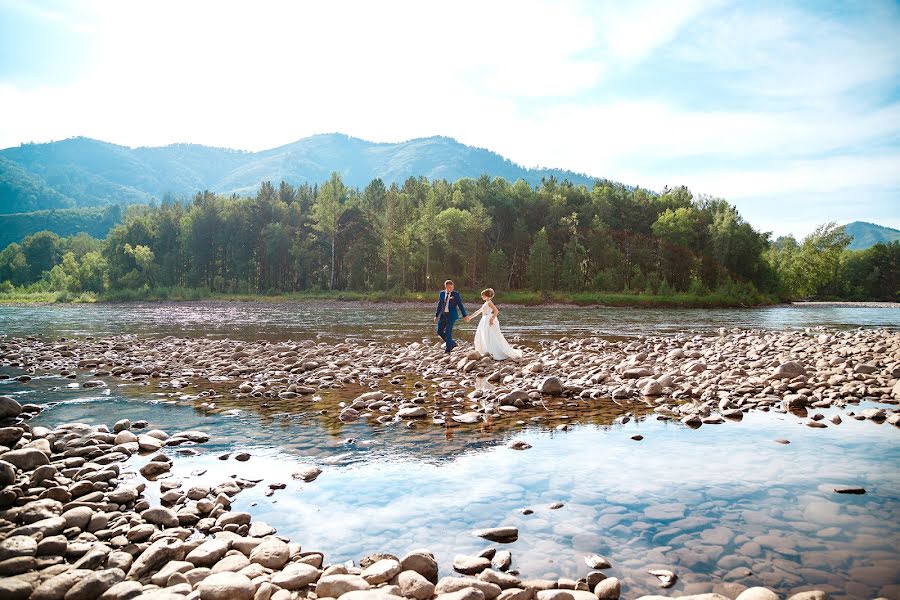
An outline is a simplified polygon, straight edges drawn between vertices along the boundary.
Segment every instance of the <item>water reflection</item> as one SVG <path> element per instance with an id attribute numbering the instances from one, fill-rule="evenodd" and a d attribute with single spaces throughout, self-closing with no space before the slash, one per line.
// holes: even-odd
<path id="1" fill-rule="evenodd" d="M 363 309 L 357 304 L 239 302 L 189 302 L 80 305 L 0 305 L 0 333 L 12 336 L 42 335 L 49 336 L 75 336 L 124 334 L 228 337 L 240 339 L 315 339 L 331 341 L 349 338 L 407 341 L 432 336 L 431 305 L 368 305 Z M 530 307 L 504 306 L 504 328 L 513 339 L 519 337 L 526 341 L 563 335 L 616 335 L 665 334 L 688 331 L 708 331 L 723 327 L 777 329 L 823 326 L 832 328 L 867 327 L 897 327 L 900 322 L 900 307 L 881 308 L 813 305 L 738 309 L 642 309 L 603 307 Z M 460 337 L 472 340 L 475 322 L 459 325 Z"/>
<path id="2" fill-rule="evenodd" d="M 263 480 L 237 497 L 236 509 L 250 511 L 308 549 L 324 551 L 331 562 L 356 559 L 376 550 L 400 554 L 421 546 L 434 551 L 446 573 L 456 553 L 476 553 L 490 544 L 470 534 L 474 528 L 513 524 L 521 530 L 518 541 L 506 547 L 513 552 L 514 567 L 527 577 L 578 577 L 588 572 L 581 556 L 597 552 L 610 558 L 628 598 L 658 591 L 657 582 L 645 572 L 652 568 L 671 568 L 680 575 L 673 594 L 712 591 L 714 579 L 771 587 L 781 594 L 812 587 L 825 590 L 834 598 L 896 597 L 899 587 L 900 448 L 895 427 L 845 418 L 842 425 L 813 431 L 792 414 L 750 413 L 742 421 L 688 430 L 678 424 L 640 417 L 650 408 L 639 404 L 623 408 L 603 401 L 588 411 L 554 404 L 540 422 L 530 410 L 485 429 L 478 424 L 448 430 L 426 423 L 408 428 L 402 423 L 383 426 L 368 420 L 343 425 L 336 420 L 337 402 L 353 390 L 322 395 L 321 400 L 266 400 L 248 407 L 218 397 L 216 410 L 203 409 L 201 400 L 181 400 L 144 385 L 114 386 L 108 393 L 64 387 L 70 380 L 52 377 L 0 382 L 0 393 L 12 393 L 24 402 L 57 402 L 33 421 L 37 425 L 73 421 L 110 424 L 125 415 L 166 430 L 201 429 L 214 436 L 195 456 L 182 456 L 171 448 L 175 478 L 205 470 L 199 481 L 214 484 L 233 476 Z M 310 484 L 291 479 L 291 472 L 304 463 L 319 465 L 324 472 Z M 219 454 L 237 449 L 250 451 L 251 461 L 217 460 Z M 869 492 L 862 496 L 836 495 L 832 489 L 844 485 L 864 486 Z M 505 445 L 513 437 L 527 441 L 533 448 L 516 452 Z M 640 418 L 621 424 L 614 419 L 627 408 Z M 270 483 L 287 483 L 287 488 L 266 496 Z M 565 505 L 556 511 L 548 507 L 557 500 Z M 790 445 L 773 443 L 776 438 L 789 438 Z M 509 428 L 519 419 L 526 427 Z"/>

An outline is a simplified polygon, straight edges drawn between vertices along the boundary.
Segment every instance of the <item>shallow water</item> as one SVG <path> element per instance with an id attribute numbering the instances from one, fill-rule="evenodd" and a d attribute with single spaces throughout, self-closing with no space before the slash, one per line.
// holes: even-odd
<path id="1" fill-rule="evenodd" d="M 131 332 L 154 336 L 173 335 L 181 337 L 226 337 L 238 339 L 383 339 L 388 336 L 403 341 L 433 337 L 433 308 L 427 304 L 382 305 L 346 303 L 185 302 L 78 305 L 0 305 L 0 334 L 15 336 L 97 336 Z M 501 323 L 507 336 L 527 340 L 551 337 L 589 335 L 629 336 L 712 330 L 733 327 L 777 330 L 821 326 L 831 328 L 874 327 L 900 327 L 900 307 L 786 306 L 740 309 L 643 309 L 604 307 L 530 307 L 506 306 L 498 299 Z M 460 337 L 471 340 L 476 323 L 458 321 L 456 330 Z M 477 309 L 478 303 L 470 303 L 470 309 Z"/>
<path id="2" fill-rule="evenodd" d="M 840 412 L 844 423 L 811 430 L 794 414 L 751 412 L 743 420 L 689 430 L 679 423 L 658 421 L 641 402 L 622 407 L 602 399 L 585 410 L 549 402 L 546 409 L 529 409 L 486 428 L 476 425 L 446 429 L 424 422 L 409 428 L 403 424 L 341 423 L 334 417 L 349 389 L 290 401 L 268 400 L 243 406 L 218 397 L 216 411 L 145 385 L 130 384 L 103 390 L 64 387 L 87 379 L 86 373 L 74 381 L 55 376 L 37 377 L 30 382 L 0 381 L 0 394 L 14 394 L 21 402 L 54 403 L 31 422 L 48 425 L 74 421 L 108 425 L 125 416 L 171 432 L 198 428 L 213 436 L 209 443 L 196 446 L 199 456 L 182 456 L 170 447 L 176 477 L 217 484 L 232 475 L 263 480 L 236 497 L 235 510 L 248 510 L 309 550 L 325 551 L 328 562 L 355 560 L 378 550 L 400 555 L 420 546 L 434 550 L 444 573 L 449 575 L 454 554 L 477 552 L 492 544 L 470 534 L 475 528 L 508 525 L 519 527 L 519 541 L 502 546 L 513 553 L 513 566 L 525 577 L 580 577 L 589 572 L 581 557 L 596 552 L 612 560 L 608 574 L 622 578 L 624 598 L 660 590 L 647 569 L 670 568 L 681 578 L 665 595 L 711 591 L 714 581 L 731 580 L 746 585 L 767 585 L 783 595 L 801 589 L 824 589 L 832 598 L 900 597 L 900 430 L 845 416 L 872 404 L 820 411 L 827 416 Z M 365 309 L 322 307 L 293 322 L 286 305 L 245 305 L 227 322 L 219 311 L 238 311 L 233 305 L 69 307 L 57 314 L 56 307 L 0 308 L 4 334 L 75 335 L 137 332 L 153 335 L 304 338 L 384 337 L 418 339 L 424 335 L 410 323 L 422 313 L 415 307 Z M 539 318 L 557 323 L 548 335 L 663 333 L 737 326 L 758 328 L 896 326 L 889 309 L 779 308 L 741 311 L 643 311 L 602 309 L 510 309 L 503 327 L 527 337 Z M 293 480 L 290 473 L 304 463 L 320 466 L 324 472 L 311 484 Z M 216 458 L 233 450 L 247 450 L 253 457 L 246 463 Z M 863 496 L 836 495 L 832 488 L 849 485 L 867 488 Z M 525 439 L 534 447 L 518 452 L 505 446 L 510 439 Z M 626 409 L 639 417 L 621 425 L 615 421 Z M 288 488 L 264 495 L 271 483 L 286 483 Z M 557 500 L 565 505 L 556 511 L 547 507 Z"/>

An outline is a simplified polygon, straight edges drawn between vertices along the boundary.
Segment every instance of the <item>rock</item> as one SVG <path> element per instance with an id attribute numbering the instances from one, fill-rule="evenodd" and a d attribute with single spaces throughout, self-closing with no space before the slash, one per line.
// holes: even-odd
<path id="1" fill-rule="evenodd" d="M 0 597 L 4 600 L 27 600 L 32 593 L 33 589 L 31 584 L 26 580 L 16 577 L 5 577 L 0 579 Z"/>
<path id="2" fill-rule="evenodd" d="M 191 563 L 198 567 L 211 567 L 224 557 L 229 548 L 229 543 L 220 539 L 208 539 L 199 546 L 190 551 L 185 558 L 186 561 Z"/>
<path id="3" fill-rule="evenodd" d="M 366 590 L 370 589 L 371 585 L 358 575 L 341 574 L 322 576 L 316 584 L 316 595 L 320 598 L 327 597 L 338 598 L 348 592 L 356 590 Z"/>
<path id="4" fill-rule="evenodd" d="M 32 557 L 36 555 L 38 544 L 36 540 L 30 536 L 16 535 L 7 538 L 0 543 L 0 561 L 4 561 L 8 559 L 20 557 Z"/>
<path id="5" fill-rule="evenodd" d="M 64 600 L 94 600 L 114 585 L 124 580 L 126 574 L 121 569 L 115 568 L 93 572 L 76 583 L 65 595 Z"/>
<path id="6" fill-rule="evenodd" d="M 400 559 L 402 570 L 411 570 L 416 572 L 432 583 L 437 583 L 438 569 L 438 565 L 433 555 L 429 552 L 425 550 L 413 550 Z"/>
<path id="7" fill-rule="evenodd" d="M 472 424 L 477 423 L 482 421 L 482 415 L 477 412 L 468 412 L 460 415 L 456 415 L 452 416 L 452 420 L 459 423 L 466 424 Z"/>
<path id="8" fill-rule="evenodd" d="M 179 527 L 179 521 L 175 512 L 169 508 L 163 507 L 153 507 L 142 512 L 141 517 L 145 522 L 167 528 Z"/>
<path id="9" fill-rule="evenodd" d="M 249 525 L 251 521 L 251 514 L 244 512 L 226 512 L 219 516 L 216 521 L 216 525 L 220 527 L 224 527 L 231 524 L 239 525 Z"/>
<path id="10" fill-rule="evenodd" d="M 407 570 L 399 573 L 397 577 L 397 584 L 400 588 L 401 592 L 404 597 L 411 598 L 415 600 L 430 600 L 434 593 L 435 585 L 420 574 L 412 570 Z"/>
<path id="11" fill-rule="evenodd" d="M 426 417 L 428 413 L 426 408 L 421 406 L 417 406 L 413 407 L 409 407 L 401 409 L 397 412 L 397 416 L 402 419 L 407 418 L 422 418 Z"/>
<path id="12" fill-rule="evenodd" d="M 65 536 L 61 535 L 51 535 L 53 536 L 44 537 L 37 545 L 36 556 L 62 556 L 66 553 L 68 542 Z"/>
<path id="13" fill-rule="evenodd" d="M 526 589 L 516 588 L 511 588 L 507 589 L 503 589 L 497 600 L 533 600 L 534 596 L 534 590 L 530 588 Z"/>
<path id="14" fill-rule="evenodd" d="M 778 595 L 766 588 L 762 587 L 750 587 L 742 592 L 735 600 L 778 600 Z"/>
<path id="15" fill-rule="evenodd" d="M 24 471 L 30 471 L 40 466 L 49 464 L 49 460 L 48 455 L 36 448 L 24 448 L 17 450 L 13 450 L 0 455 L 0 460 L 13 465 Z"/>
<path id="16" fill-rule="evenodd" d="M 197 585 L 201 600 L 252 600 L 256 591 L 256 587 L 250 579 L 238 573 L 224 572 L 212 574 Z"/>
<path id="17" fill-rule="evenodd" d="M 532 448 L 532 445 L 522 440 L 514 440 L 509 442 L 507 446 L 512 449 L 517 450 L 524 450 Z"/>
<path id="18" fill-rule="evenodd" d="M 62 518 L 65 519 L 65 528 L 75 527 L 84 530 L 87 526 L 94 513 L 91 508 L 83 506 L 79 506 L 62 513 Z"/>
<path id="19" fill-rule="evenodd" d="M 273 527 L 262 521 L 254 521 L 251 523 L 247 536 L 254 538 L 262 538 L 276 533 L 276 529 Z"/>
<path id="20" fill-rule="evenodd" d="M 492 559 L 492 566 L 501 571 L 507 571 L 511 565 L 512 560 L 512 556 L 510 552 L 505 550 L 499 550 Z"/>
<path id="21" fill-rule="evenodd" d="M 664 588 L 668 588 L 674 585 L 677 580 L 677 576 L 674 572 L 667 570 L 660 569 L 658 570 L 651 570 L 647 572 L 660 580 L 660 587 Z"/>
<path id="22" fill-rule="evenodd" d="M 4 419 L 17 417 L 21 414 L 22 410 L 21 404 L 20 404 L 14 399 L 8 396 L 0 396 L 0 420 Z"/>
<path id="23" fill-rule="evenodd" d="M 387 582 L 402 571 L 399 561 L 391 559 L 383 559 L 375 562 L 363 570 L 361 577 L 367 581 L 371 585 L 376 585 Z"/>
<path id="24" fill-rule="evenodd" d="M 140 595 L 144 587 L 139 582 L 126 580 L 115 584 L 100 596 L 98 600 L 130 600 Z"/>
<path id="25" fill-rule="evenodd" d="M 538 387 L 541 394 L 553 396 L 561 396 L 564 391 L 564 386 L 560 378 L 553 376 L 543 378 Z"/>
<path id="26" fill-rule="evenodd" d="M 404 600 L 403 596 L 399 595 L 399 590 L 396 589 L 396 586 L 387 586 L 376 589 L 364 590 L 356 590 L 348 592 L 341 596 L 342 600 Z M 398 593 L 390 593 L 395 591 Z"/>
<path id="27" fill-rule="evenodd" d="M 16 469 L 14 465 L 0 459 L 0 486 L 12 485 L 15 481 L 16 475 Z"/>
<path id="28" fill-rule="evenodd" d="M 435 587 L 435 593 L 441 596 L 448 593 L 458 592 L 470 587 L 474 588 L 480 592 L 486 600 L 494 600 L 501 592 L 500 587 L 495 584 L 479 580 L 466 577 L 447 576 L 442 578 Z"/>
<path id="29" fill-rule="evenodd" d="M 501 527 L 482 529 L 477 530 L 473 532 L 474 535 L 494 542 L 503 543 L 510 543 L 516 541 L 518 538 L 518 528 L 507 526 L 501 526 Z"/>
<path id="30" fill-rule="evenodd" d="M 662 395 L 663 391 L 663 387 L 658 381 L 652 380 L 644 385 L 641 389 L 641 395 L 650 397 Z"/>
<path id="31" fill-rule="evenodd" d="M 794 361 L 788 361 L 780 364 L 773 372 L 771 378 L 776 379 L 792 379 L 799 376 L 806 376 L 807 374 L 805 367 L 799 363 Z"/>
<path id="32" fill-rule="evenodd" d="M 264 539 L 256 548 L 252 550 L 249 557 L 251 562 L 259 564 L 267 568 L 275 570 L 281 569 L 288 561 L 290 557 L 290 552 L 287 544 L 281 540 L 273 537 Z"/>
<path id="33" fill-rule="evenodd" d="M 24 432 L 20 427 L 0 427 L 0 446 L 13 447 L 21 438 Z"/>
<path id="34" fill-rule="evenodd" d="M 861 487 L 840 487 L 838 488 L 834 488 L 834 492 L 840 494 L 846 494 L 861 495 L 866 493 L 865 489 Z"/>
<path id="35" fill-rule="evenodd" d="M 812 590 L 810 591 L 805 591 L 794 594 L 790 596 L 787 600 L 827 600 L 827 595 L 825 592 L 817 590 Z"/>
<path id="36" fill-rule="evenodd" d="M 619 580 L 615 577 L 610 577 L 600 581 L 594 588 L 594 593 L 598 600 L 616 600 L 620 597 L 621 587 Z"/>
<path id="37" fill-rule="evenodd" d="M 211 569 L 211 573 L 217 573 L 229 571 L 236 572 L 252 564 L 245 554 L 234 553 L 227 555 L 215 564 Z"/>
<path id="38" fill-rule="evenodd" d="M 491 566 L 490 560 L 482 557 L 477 557 L 462 555 L 458 555 L 454 557 L 453 563 L 453 567 L 457 572 L 468 575 L 473 575 L 481 572 Z"/>
<path id="39" fill-rule="evenodd" d="M 63 572 L 48 579 L 35 588 L 29 599 L 30 600 L 62 600 L 67 592 L 78 582 L 92 573 L 90 570 L 78 569 Z"/>
<path id="40" fill-rule="evenodd" d="M 304 480 L 302 481 L 310 482 L 316 479 L 322 472 L 318 467 L 312 466 L 304 466 L 295 471 L 292 476 L 295 479 Z"/>
<path id="41" fill-rule="evenodd" d="M 10 535 L 28 535 L 30 536 L 39 534 L 43 537 L 53 536 L 61 532 L 65 529 L 65 520 L 61 517 L 52 517 L 19 527 L 10 532 Z"/>
<path id="42" fill-rule="evenodd" d="M 590 569 L 594 570 L 598 570 L 607 569 L 611 568 L 611 563 L 606 558 L 596 554 L 584 556 L 584 562 Z"/>
<path id="43" fill-rule="evenodd" d="M 282 571 L 276 573 L 272 575 L 271 583 L 281 588 L 292 591 L 301 589 L 316 581 L 319 578 L 320 572 L 317 568 L 307 564 L 299 562 L 295 562 L 287 565 Z"/>
<path id="44" fill-rule="evenodd" d="M 485 596 L 480 590 L 473 587 L 466 587 L 457 591 L 443 594 L 439 594 L 436 598 L 436 600 L 485 600 Z"/>
<path id="45" fill-rule="evenodd" d="M 156 571 L 166 563 L 172 560 L 180 560 L 184 555 L 184 545 L 181 540 L 174 538 L 164 538 L 154 542 L 138 556 L 132 565 L 127 575 L 129 579 L 141 579 Z"/>
<path id="46" fill-rule="evenodd" d="M 140 468 L 140 473 L 145 477 L 152 480 L 161 475 L 170 471 L 171 465 L 167 462 L 162 462 L 152 461 L 147 463 Z"/>

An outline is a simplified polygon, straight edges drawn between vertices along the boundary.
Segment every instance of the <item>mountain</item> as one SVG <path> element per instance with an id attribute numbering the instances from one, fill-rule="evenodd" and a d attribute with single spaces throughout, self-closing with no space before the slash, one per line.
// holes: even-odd
<path id="1" fill-rule="evenodd" d="M 844 226 L 845 233 L 853 238 L 851 243 L 848 249 L 855 250 L 860 250 L 868 248 L 880 242 L 889 243 L 900 239 L 900 230 L 875 224 L 859 221 L 855 221 Z"/>
<path id="2" fill-rule="evenodd" d="M 399 143 L 376 143 L 340 134 L 323 134 L 309 137 L 284 146 L 257 152 L 250 152 L 188 144 L 177 144 L 161 147 L 130 148 L 83 137 L 42 144 L 26 144 L 0 151 L 0 213 L 19 213 L 37 210 L 142 203 L 159 200 L 168 194 L 183 198 L 206 189 L 220 193 L 246 195 L 254 193 L 261 181 L 269 180 L 276 184 L 282 180 L 295 184 L 324 182 L 333 171 L 338 171 L 349 186 L 362 188 L 377 176 L 387 183 L 401 183 L 411 175 L 453 181 L 467 177 L 476 178 L 484 174 L 513 181 L 523 179 L 533 185 L 550 176 L 589 186 L 595 180 L 587 175 L 556 169 L 529 169 L 516 164 L 491 151 L 465 145 L 446 137 L 421 138 Z"/>

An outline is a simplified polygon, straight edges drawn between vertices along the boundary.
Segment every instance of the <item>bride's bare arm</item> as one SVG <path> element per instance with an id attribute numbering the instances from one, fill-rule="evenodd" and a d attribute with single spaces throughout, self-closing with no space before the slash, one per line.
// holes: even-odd
<path id="1" fill-rule="evenodd" d="M 469 314 L 469 319 L 475 318 L 477 316 L 483 312 L 483 308 L 485 308 L 483 306 L 474 312 Z"/>

